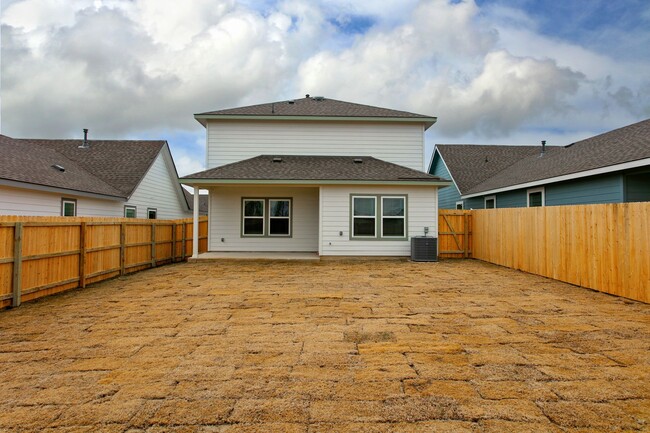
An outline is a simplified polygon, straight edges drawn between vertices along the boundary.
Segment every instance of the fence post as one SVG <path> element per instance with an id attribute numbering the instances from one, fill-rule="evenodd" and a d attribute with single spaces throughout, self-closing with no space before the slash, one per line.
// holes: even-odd
<path id="1" fill-rule="evenodd" d="M 182 249 L 181 260 L 185 260 L 186 254 L 186 222 L 183 222 L 182 227 Z"/>
<path id="2" fill-rule="evenodd" d="M 464 257 L 467 258 L 469 257 L 469 222 L 470 214 L 464 214 L 463 216 L 464 230 Z"/>
<path id="3" fill-rule="evenodd" d="M 156 267 L 156 224 L 152 223 L 150 227 L 151 227 L 151 265 L 152 267 Z"/>
<path id="4" fill-rule="evenodd" d="M 80 249 L 79 268 L 79 272 L 80 278 L 79 285 L 82 289 L 86 287 L 85 269 L 86 257 L 86 248 L 85 244 L 86 232 L 86 223 L 82 222 L 80 226 Z"/>
<path id="5" fill-rule="evenodd" d="M 17 222 L 14 227 L 14 247 L 13 278 L 12 307 L 18 307 L 21 303 L 21 290 L 22 268 L 22 250 L 23 228 L 23 223 Z"/>
<path id="6" fill-rule="evenodd" d="M 126 223 L 122 222 L 120 225 L 120 274 L 121 276 L 125 275 L 125 262 L 126 258 L 125 253 L 126 244 L 125 246 L 126 234 Z"/>
<path id="7" fill-rule="evenodd" d="M 172 263 L 176 263 L 176 223 L 175 221 L 172 225 Z"/>

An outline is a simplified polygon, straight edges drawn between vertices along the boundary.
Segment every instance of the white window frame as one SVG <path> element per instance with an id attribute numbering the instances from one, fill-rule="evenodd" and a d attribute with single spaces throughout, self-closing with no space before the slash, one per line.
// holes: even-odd
<path id="1" fill-rule="evenodd" d="M 464 202 L 462 201 L 458 201 L 454 204 L 456 205 L 456 210 L 463 210 L 464 208 Z M 460 204 L 460 208 L 458 207 Z"/>
<path id="2" fill-rule="evenodd" d="M 352 224 L 351 228 L 352 238 L 359 239 L 376 239 L 378 235 L 377 224 L 377 207 L 378 197 L 373 195 L 352 195 L 352 203 L 351 210 Z M 362 216 L 364 215 L 355 216 L 355 198 L 368 198 L 374 200 L 374 216 Z M 357 235 L 354 230 L 355 230 L 355 218 L 374 218 L 374 235 L 371 236 L 367 235 Z"/>
<path id="3" fill-rule="evenodd" d="M 147 218 L 149 219 L 157 219 L 157 208 L 148 208 L 147 211 Z M 150 213 L 150 212 L 154 212 L 154 216 L 155 217 L 151 218 Z"/>
<path id="4" fill-rule="evenodd" d="M 406 223 L 407 203 L 406 196 L 397 196 L 383 195 L 379 197 L 381 205 L 380 206 L 380 226 L 381 238 L 392 239 L 402 239 L 406 237 L 406 229 L 407 231 Z M 400 199 L 403 201 L 404 211 L 404 215 L 400 216 L 384 216 L 383 212 L 384 204 L 384 199 Z M 384 235 L 384 227 L 383 223 L 385 218 L 392 219 L 403 219 L 403 234 L 398 236 L 390 235 Z"/>
<path id="5" fill-rule="evenodd" d="M 292 233 L 292 226 L 291 222 L 292 210 L 292 200 L 289 198 L 267 198 L 268 204 L 268 237 L 291 237 Z M 287 201 L 289 204 L 289 214 L 287 217 L 273 216 L 271 214 L 271 201 Z M 288 220 L 288 234 L 270 234 L 271 228 L 271 219 L 284 219 Z"/>
<path id="6" fill-rule="evenodd" d="M 545 188 L 543 187 L 539 187 L 537 188 L 532 188 L 527 190 L 527 207 L 531 207 L 530 204 L 530 196 L 531 194 L 541 192 L 541 207 L 545 207 Z"/>
<path id="7" fill-rule="evenodd" d="M 497 204 L 496 195 L 492 195 L 490 196 L 486 196 L 484 199 L 484 209 L 488 209 L 487 204 L 487 203 L 489 200 L 493 200 L 494 202 L 494 207 L 492 208 L 496 209 L 497 208 Z"/>
<path id="8" fill-rule="evenodd" d="M 262 198 L 243 198 L 242 201 L 241 221 L 242 227 L 241 231 L 242 237 L 263 237 L 266 232 L 266 199 Z M 246 234 L 245 229 L 245 223 L 246 219 L 262 219 L 262 233 L 260 234 L 257 233 L 253 234 Z M 245 213 L 246 202 L 262 202 L 262 216 L 246 216 Z"/>
<path id="9" fill-rule="evenodd" d="M 137 218 L 137 207 L 135 206 L 129 205 L 125 205 L 124 208 L 124 214 L 123 214 L 125 218 Z M 133 217 L 129 217 L 127 214 L 128 209 L 129 210 L 133 210 L 134 214 L 134 216 Z"/>
<path id="10" fill-rule="evenodd" d="M 75 199 L 62 198 L 61 205 L 61 216 L 69 216 L 76 217 L 77 215 L 77 200 Z M 71 204 L 74 206 L 73 211 L 73 215 L 65 215 L 65 205 L 67 204 Z"/>

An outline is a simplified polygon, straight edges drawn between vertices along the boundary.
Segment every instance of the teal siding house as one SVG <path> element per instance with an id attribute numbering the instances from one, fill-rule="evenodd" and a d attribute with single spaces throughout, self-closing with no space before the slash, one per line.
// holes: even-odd
<path id="1" fill-rule="evenodd" d="M 439 207 L 449 209 L 472 209 L 522 207 L 650 201 L 650 119 L 643 121 L 565 146 L 526 146 L 470 145 L 436 145 L 428 173 L 452 180 L 454 185 L 439 191 Z"/>

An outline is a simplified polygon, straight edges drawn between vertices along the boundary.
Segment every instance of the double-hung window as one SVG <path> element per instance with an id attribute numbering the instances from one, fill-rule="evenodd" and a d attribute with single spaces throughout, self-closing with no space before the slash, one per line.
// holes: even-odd
<path id="1" fill-rule="evenodd" d="M 291 211 L 290 200 L 286 199 L 268 199 L 269 207 L 269 236 L 290 236 L 291 225 L 290 223 Z"/>
<path id="2" fill-rule="evenodd" d="M 244 236 L 263 236 L 265 227 L 265 199 L 243 199 L 243 227 L 242 232 Z"/>
<path id="3" fill-rule="evenodd" d="M 377 224 L 376 217 L 377 197 L 373 196 L 352 196 L 352 237 L 357 238 L 376 238 L 376 228 Z"/>
<path id="4" fill-rule="evenodd" d="M 381 237 L 403 238 L 406 236 L 405 229 L 405 197 L 381 197 L 382 220 L 381 221 Z"/>
<path id="5" fill-rule="evenodd" d="M 406 196 L 358 195 L 353 195 L 351 199 L 351 239 L 398 239 L 402 240 L 406 238 L 407 224 L 406 216 L 407 202 Z"/>
<path id="6" fill-rule="evenodd" d="M 291 199 L 285 198 L 243 198 L 242 221 L 242 235 L 259 237 L 263 236 L 278 237 L 286 237 L 291 236 Z"/>

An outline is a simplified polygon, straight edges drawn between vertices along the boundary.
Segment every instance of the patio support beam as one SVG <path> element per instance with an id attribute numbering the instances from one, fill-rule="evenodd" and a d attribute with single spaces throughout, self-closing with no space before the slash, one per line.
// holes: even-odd
<path id="1" fill-rule="evenodd" d="M 192 246 L 193 250 L 192 258 L 198 258 L 199 250 L 199 187 L 194 185 L 193 190 L 193 242 Z"/>

